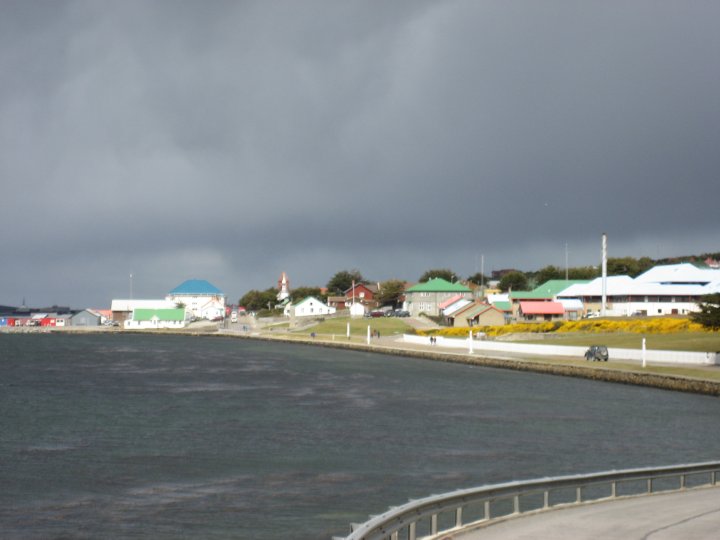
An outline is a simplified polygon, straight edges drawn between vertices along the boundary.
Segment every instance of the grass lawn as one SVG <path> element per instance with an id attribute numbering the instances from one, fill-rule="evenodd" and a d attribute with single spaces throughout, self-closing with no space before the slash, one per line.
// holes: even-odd
<path id="1" fill-rule="evenodd" d="M 403 318 L 390 317 L 376 318 L 358 318 L 352 319 L 348 317 L 328 319 L 316 325 L 293 333 L 300 335 L 308 336 L 313 332 L 319 336 L 327 336 L 331 335 L 346 336 L 347 332 L 347 323 L 350 322 L 350 331 L 352 337 L 360 337 L 364 338 L 367 334 L 367 329 L 369 325 L 372 331 L 379 331 L 382 336 L 406 333 L 410 331 L 411 327 L 405 322 Z"/>
<path id="2" fill-rule="evenodd" d="M 610 347 L 638 349 L 642 348 L 642 338 L 646 337 L 646 348 L 657 350 L 670 350 L 704 352 L 715 352 L 720 351 L 720 332 L 684 332 L 671 334 L 648 334 L 644 336 L 637 333 L 559 333 L 545 334 L 545 339 L 534 339 L 530 338 L 524 341 L 530 343 L 587 346 L 594 344 L 601 344 Z"/>

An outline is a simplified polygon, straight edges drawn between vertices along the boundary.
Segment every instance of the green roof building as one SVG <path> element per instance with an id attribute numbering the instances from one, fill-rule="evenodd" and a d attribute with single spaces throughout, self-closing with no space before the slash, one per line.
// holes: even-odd
<path id="1" fill-rule="evenodd" d="M 439 304 L 458 294 L 465 298 L 470 299 L 474 297 L 471 289 L 459 283 L 453 283 L 441 278 L 435 278 L 426 282 L 415 285 L 409 288 L 405 292 L 405 309 L 409 312 L 411 316 L 417 316 L 422 313 L 431 316 L 439 316 Z"/>
<path id="2" fill-rule="evenodd" d="M 133 310 L 132 317 L 125 321 L 125 328 L 132 329 L 139 329 L 182 328 L 185 326 L 186 316 L 185 308 L 152 309 L 146 308 L 138 308 Z"/>
<path id="3" fill-rule="evenodd" d="M 531 291 L 512 291 L 509 296 L 512 310 L 512 319 L 517 321 L 521 319 L 520 306 L 520 302 L 555 302 L 558 295 L 573 285 L 582 284 L 587 284 L 591 280 L 567 280 L 558 279 L 554 280 L 550 280 L 537 287 Z"/>
<path id="4" fill-rule="evenodd" d="M 571 286 L 577 284 L 585 284 L 590 282 L 590 280 L 559 280 L 550 280 L 537 287 L 531 291 L 514 291 L 510 293 L 510 300 L 554 300 L 557 295 Z"/>

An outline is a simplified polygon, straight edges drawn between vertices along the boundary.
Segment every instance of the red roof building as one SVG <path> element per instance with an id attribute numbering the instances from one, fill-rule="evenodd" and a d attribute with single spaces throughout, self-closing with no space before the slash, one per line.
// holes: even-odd
<path id="1" fill-rule="evenodd" d="M 548 321 L 563 320 L 565 315 L 565 310 L 563 305 L 559 302 L 545 301 L 520 301 L 519 315 L 522 321 Z"/>

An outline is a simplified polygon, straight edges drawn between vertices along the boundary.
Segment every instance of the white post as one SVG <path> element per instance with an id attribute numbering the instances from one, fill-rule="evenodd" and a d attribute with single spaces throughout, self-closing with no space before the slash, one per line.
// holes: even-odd
<path id="1" fill-rule="evenodd" d="M 473 343 L 472 330 L 473 329 L 469 330 L 469 354 L 473 354 Z"/>
<path id="2" fill-rule="evenodd" d="M 643 337 L 642 342 L 642 367 L 645 368 L 646 366 L 646 338 Z"/>
<path id="3" fill-rule="evenodd" d="M 601 316 L 606 317 L 607 292 L 607 235 L 603 232 L 602 239 L 602 289 L 601 312 Z"/>
<path id="4" fill-rule="evenodd" d="M 347 338 L 349 341 L 350 337 L 350 322 L 348 322 L 347 325 Z"/>
<path id="5" fill-rule="evenodd" d="M 370 345 L 371 341 L 371 330 L 370 325 L 368 325 L 367 332 L 367 344 Z"/>

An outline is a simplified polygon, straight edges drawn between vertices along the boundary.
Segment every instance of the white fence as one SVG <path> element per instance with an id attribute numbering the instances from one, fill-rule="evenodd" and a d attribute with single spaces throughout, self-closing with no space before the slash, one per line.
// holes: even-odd
<path id="1" fill-rule="evenodd" d="M 484 352 L 526 354 L 559 357 L 583 358 L 587 347 L 517 343 L 466 339 L 437 336 L 435 347 L 462 349 L 480 353 Z M 720 353 L 652 350 L 608 348 L 610 360 L 620 360 L 643 361 L 643 353 L 647 362 L 657 364 L 712 365 L 720 365 Z M 403 334 L 403 341 L 407 343 L 430 345 L 430 337 L 422 336 Z"/>

